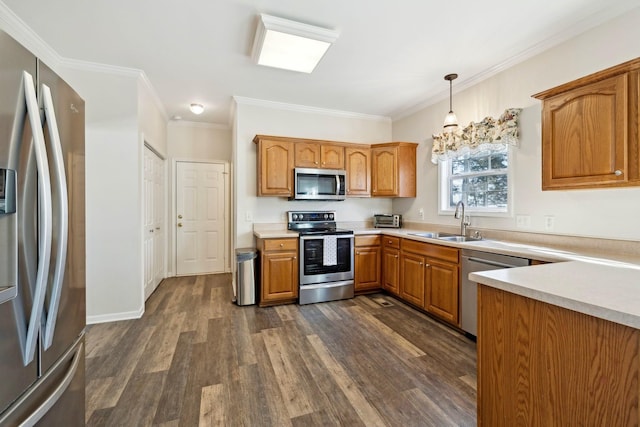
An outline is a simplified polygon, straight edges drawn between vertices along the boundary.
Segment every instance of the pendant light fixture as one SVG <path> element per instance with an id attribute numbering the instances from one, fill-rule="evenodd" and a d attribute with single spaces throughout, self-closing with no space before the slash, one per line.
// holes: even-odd
<path id="1" fill-rule="evenodd" d="M 443 131 L 446 133 L 452 133 L 456 131 L 458 127 L 458 123 L 457 118 L 455 114 L 452 109 L 452 81 L 456 79 L 458 75 L 454 73 L 452 74 L 448 74 L 444 76 L 445 80 L 449 81 L 450 87 L 450 109 L 444 120 Z"/>

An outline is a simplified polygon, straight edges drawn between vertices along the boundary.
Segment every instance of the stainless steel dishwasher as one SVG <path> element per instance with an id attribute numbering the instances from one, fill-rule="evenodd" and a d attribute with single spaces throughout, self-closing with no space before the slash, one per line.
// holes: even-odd
<path id="1" fill-rule="evenodd" d="M 477 283 L 469 280 L 469 274 L 473 272 L 477 272 L 500 269 L 527 266 L 530 264 L 529 259 L 485 252 L 475 250 L 463 249 L 461 255 L 462 260 L 461 267 L 462 282 L 461 289 L 461 328 L 470 335 L 477 336 Z"/>

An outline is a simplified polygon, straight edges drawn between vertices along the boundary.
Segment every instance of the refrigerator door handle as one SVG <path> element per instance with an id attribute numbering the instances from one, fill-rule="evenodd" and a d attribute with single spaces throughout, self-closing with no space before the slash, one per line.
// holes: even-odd
<path id="1" fill-rule="evenodd" d="M 44 137 L 32 75 L 23 70 L 23 90 L 30 126 L 32 131 L 37 169 L 39 191 L 38 192 L 40 208 L 38 240 L 38 263 L 35 288 L 26 336 L 25 347 L 23 351 L 23 361 L 25 366 L 32 362 L 34 358 L 45 298 L 47 278 L 49 270 L 52 238 L 52 204 L 51 187 L 47 156 Z"/>
<path id="2" fill-rule="evenodd" d="M 68 242 L 68 196 L 63 154 L 51 91 L 47 85 L 42 84 L 42 99 L 44 115 L 51 142 L 51 156 L 52 162 L 51 167 L 54 179 L 57 185 L 57 204 L 59 208 L 58 217 L 58 234 L 55 264 L 48 310 L 46 314 L 46 323 L 44 331 L 44 346 L 45 350 L 52 346 L 65 271 Z"/>

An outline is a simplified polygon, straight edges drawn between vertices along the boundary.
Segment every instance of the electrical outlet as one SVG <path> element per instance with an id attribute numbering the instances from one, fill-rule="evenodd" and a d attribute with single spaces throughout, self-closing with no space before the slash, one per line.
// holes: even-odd
<path id="1" fill-rule="evenodd" d="M 531 216 L 529 215 L 516 215 L 516 227 L 519 228 L 530 228 L 531 226 Z"/>
<path id="2" fill-rule="evenodd" d="M 546 231 L 551 231 L 554 229 L 555 225 L 555 217 L 551 215 L 548 215 L 544 217 L 544 227 Z"/>
<path id="3" fill-rule="evenodd" d="M 249 222 L 253 221 L 253 216 L 251 211 L 246 211 L 245 218 L 246 221 Z"/>
<path id="4" fill-rule="evenodd" d="M 424 209 L 422 208 L 420 208 L 418 212 L 419 218 L 422 220 L 424 220 Z"/>

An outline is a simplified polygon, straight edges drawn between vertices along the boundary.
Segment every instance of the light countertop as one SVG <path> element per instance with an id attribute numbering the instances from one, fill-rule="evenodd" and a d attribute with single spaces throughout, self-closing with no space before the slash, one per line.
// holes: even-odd
<path id="1" fill-rule="evenodd" d="M 381 234 L 464 249 L 470 249 L 551 262 L 547 264 L 474 273 L 470 274 L 471 280 L 489 286 L 607 320 L 640 329 L 640 253 L 636 256 L 594 252 L 588 253 L 581 253 L 560 249 L 492 239 L 469 242 L 452 242 L 412 235 L 430 230 L 379 228 L 357 228 L 353 230 L 355 235 Z M 280 228 L 254 231 L 254 235 L 259 238 L 277 238 L 296 237 L 297 233 Z"/>
<path id="2" fill-rule="evenodd" d="M 622 264 L 613 265 L 608 263 L 572 261 L 566 262 L 473 273 L 469 276 L 471 280 L 485 285 L 603 319 L 640 329 L 640 265 Z"/>

